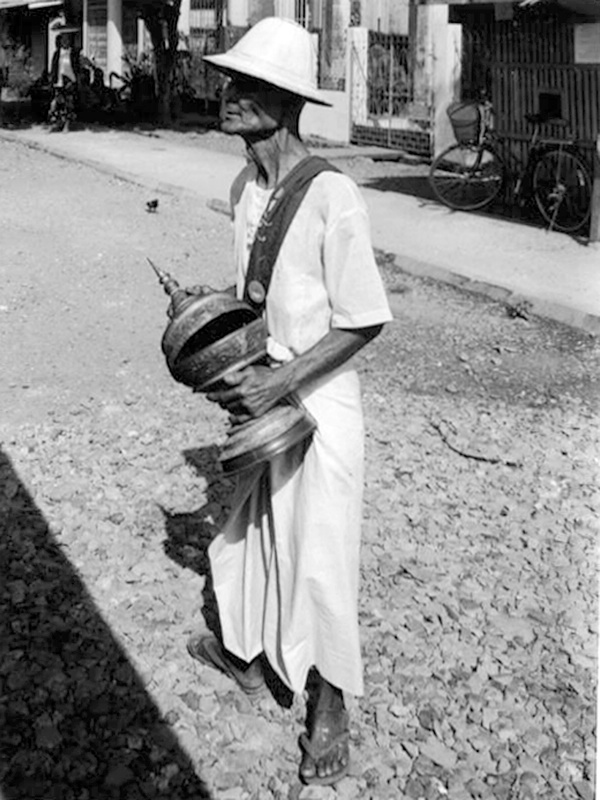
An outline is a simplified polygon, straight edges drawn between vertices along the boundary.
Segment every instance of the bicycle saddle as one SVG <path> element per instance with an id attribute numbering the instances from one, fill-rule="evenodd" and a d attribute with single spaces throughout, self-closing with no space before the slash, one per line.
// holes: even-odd
<path id="1" fill-rule="evenodd" d="M 532 124 L 551 124 L 555 126 L 565 127 L 568 125 L 568 121 L 559 117 L 555 117 L 542 114 L 526 114 L 525 117 L 526 121 Z"/>

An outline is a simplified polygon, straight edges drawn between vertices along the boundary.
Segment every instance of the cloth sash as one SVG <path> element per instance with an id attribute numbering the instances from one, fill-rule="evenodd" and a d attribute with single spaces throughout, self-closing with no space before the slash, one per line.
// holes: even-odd
<path id="1" fill-rule="evenodd" d="M 260 220 L 250 254 L 244 289 L 243 299 L 259 314 L 264 310 L 268 290 L 277 257 L 289 226 L 307 191 L 312 180 L 323 171 L 341 172 L 337 168 L 324 159 L 316 156 L 308 156 L 297 164 L 276 187 Z"/>

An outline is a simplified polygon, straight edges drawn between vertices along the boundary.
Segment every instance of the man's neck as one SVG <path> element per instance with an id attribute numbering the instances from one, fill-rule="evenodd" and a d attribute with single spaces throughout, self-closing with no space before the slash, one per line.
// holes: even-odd
<path id="1" fill-rule="evenodd" d="M 274 188 L 296 164 L 309 155 L 309 151 L 299 138 L 288 130 L 284 128 L 275 131 L 268 137 L 254 140 L 246 138 L 246 147 L 249 158 L 256 164 L 258 171 L 258 184 L 264 188 Z"/>

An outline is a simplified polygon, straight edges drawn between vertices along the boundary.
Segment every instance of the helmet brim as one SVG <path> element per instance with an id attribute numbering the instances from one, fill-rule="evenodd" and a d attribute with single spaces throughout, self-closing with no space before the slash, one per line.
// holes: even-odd
<path id="1" fill-rule="evenodd" d="M 243 75 L 257 79 L 267 84 L 301 97 L 307 101 L 315 104 L 329 107 L 333 104 L 328 101 L 322 93 L 308 84 L 302 84 L 293 79 L 287 80 L 285 75 L 274 74 L 272 64 L 261 64 L 260 60 L 247 57 L 244 53 L 230 52 L 209 56 L 204 56 L 203 60 L 224 73 L 230 75 Z"/>

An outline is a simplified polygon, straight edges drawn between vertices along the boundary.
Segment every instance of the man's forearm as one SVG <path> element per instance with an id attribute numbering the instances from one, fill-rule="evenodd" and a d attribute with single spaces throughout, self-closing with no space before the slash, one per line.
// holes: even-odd
<path id="1" fill-rule="evenodd" d="M 379 325 L 360 329 L 333 329 L 327 334 L 309 350 L 278 368 L 278 376 L 284 381 L 286 388 L 286 394 L 297 391 L 304 385 L 317 379 L 336 369 L 348 360 L 366 344 L 379 334 L 383 326 Z"/>
<path id="2" fill-rule="evenodd" d="M 263 366 L 251 366 L 234 373 L 228 373 L 223 377 L 222 384 L 218 389 L 207 394 L 209 400 L 217 403 L 239 418 L 259 417 L 285 397 L 298 390 L 304 385 L 330 373 L 345 362 L 380 332 L 382 325 L 354 330 L 333 329 L 307 352 L 274 369 Z"/>

